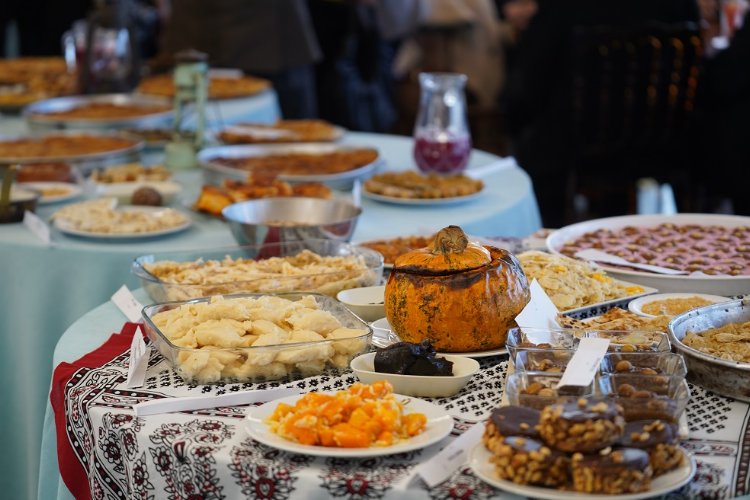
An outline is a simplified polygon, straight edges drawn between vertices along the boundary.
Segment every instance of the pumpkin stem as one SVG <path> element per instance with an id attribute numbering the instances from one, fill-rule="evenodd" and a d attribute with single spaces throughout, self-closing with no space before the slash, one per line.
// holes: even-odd
<path id="1" fill-rule="evenodd" d="M 433 254 L 461 253 L 464 252 L 468 245 L 469 241 L 466 235 L 459 226 L 451 225 L 439 231 L 436 236 L 433 245 Z"/>

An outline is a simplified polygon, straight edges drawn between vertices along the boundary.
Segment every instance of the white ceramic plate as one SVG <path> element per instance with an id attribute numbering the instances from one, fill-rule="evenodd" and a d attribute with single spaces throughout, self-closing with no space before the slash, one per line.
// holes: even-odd
<path id="1" fill-rule="evenodd" d="M 625 301 L 645 296 L 648 296 L 657 292 L 657 289 L 622 280 L 614 280 L 618 283 L 625 286 L 641 286 L 644 290 L 643 292 L 623 297 L 616 298 L 588 305 L 573 309 L 561 311 L 561 313 L 566 314 L 576 313 L 598 308 L 605 307 Z"/>
<path id="2" fill-rule="evenodd" d="M 438 442 L 450 434 L 454 425 L 454 419 L 444 410 L 438 406 L 423 400 L 399 395 L 394 395 L 398 400 L 404 403 L 406 413 L 417 412 L 425 414 L 427 418 L 427 426 L 425 431 L 414 437 L 394 445 L 386 447 L 352 448 L 341 448 L 305 445 L 287 440 L 272 432 L 264 420 L 271 415 L 279 403 L 286 403 L 293 406 L 302 395 L 294 395 L 266 403 L 260 406 L 249 408 L 244 422 L 244 426 L 250 437 L 266 445 L 289 452 L 315 456 L 348 458 L 381 456 L 417 450 Z"/>
<path id="3" fill-rule="evenodd" d="M 559 250 L 567 242 L 577 238 L 585 233 L 601 229 L 619 229 L 626 226 L 655 226 L 663 223 L 713 225 L 729 227 L 750 226 L 750 217 L 712 214 L 678 214 L 674 215 L 635 215 L 605 218 L 587 221 L 564 227 L 551 233 L 546 239 L 547 247 L 552 253 L 560 254 Z M 672 276 L 619 268 L 604 264 L 598 264 L 614 277 L 655 288 L 662 292 L 682 292 L 688 289 L 698 293 L 733 296 L 750 292 L 750 276 L 731 276 L 689 275 Z"/>
<path id="4" fill-rule="evenodd" d="M 524 497 L 557 500 L 575 499 L 594 500 L 633 500 L 657 497 L 684 486 L 691 480 L 696 471 L 696 464 L 694 458 L 684 450 L 683 451 L 687 458 L 684 465 L 670 472 L 652 479 L 650 491 L 639 493 L 613 495 L 601 494 L 589 494 L 585 493 L 559 490 L 537 486 L 521 485 L 497 477 L 495 473 L 495 467 L 490 461 L 491 454 L 485 447 L 483 443 L 478 443 L 471 451 L 469 455 L 469 465 L 473 472 L 482 480 L 495 487 Z"/>
<path id="5" fill-rule="evenodd" d="M 669 299 L 682 298 L 697 297 L 702 298 L 713 303 L 725 302 L 731 300 L 730 298 L 721 296 L 697 293 L 659 293 L 638 298 L 632 301 L 628 305 L 628 309 L 632 312 L 639 315 L 652 318 L 657 316 L 643 312 L 642 308 L 647 304 L 657 301 Z"/>
<path id="6" fill-rule="evenodd" d="M 470 195 L 445 198 L 435 198 L 417 199 L 394 197 L 384 195 L 370 192 L 365 189 L 362 190 L 362 197 L 381 202 L 400 205 L 419 206 L 431 206 L 452 205 L 464 203 L 471 201 L 480 197 L 483 193 L 484 187 L 479 191 Z"/>
<path id="7" fill-rule="evenodd" d="M 95 239 L 108 240 L 141 239 L 174 234 L 186 230 L 193 223 L 186 215 L 186 223 L 156 231 L 131 233 L 98 233 L 79 230 L 71 225 L 66 219 L 54 219 L 54 226 L 63 233 L 70 235 Z M 141 211 L 156 214 L 160 211 L 166 210 L 162 207 L 132 206 L 119 208 L 117 210 Z"/>
<path id="8" fill-rule="evenodd" d="M 400 341 L 397 335 L 392 331 L 387 318 L 382 318 L 371 323 L 374 330 L 373 339 L 373 343 L 379 347 L 384 347 L 392 343 Z M 439 355 L 458 355 L 473 358 L 481 358 L 505 354 L 509 351 L 504 347 L 502 348 L 484 351 L 479 351 L 459 353 L 444 353 L 438 352 Z"/>
<path id="9" fill-rule="evenodd" d="M 75 184 L 63 182 L 29 182 L 27 183 L 20 183 L 19 185 L 42 193 L 42 195 L 38 201 L 39 204 L 50 204 L 69 200 L 77 197 L 81 195 L 83 190 L 81 186 Z M 50 189 L 63 190 L 66 192 L 52 195 L 44 195 L 43 191 Z"/>
<path id="10" fill-rule="evenodd" d="M 408 375 L 376 372 L 374 368 L 374 360 L 376 353 L 372 352 L 358 356 L 351 361 L 350 366 L 359 380 L 364 383 L 370 384 L 380 380 L 386 380 L 392 384 L 395 393 L 411 396 L 436 398 L 453 396 L 463 388 L 480 368 L 480 363 L 469 357 L 453 355 L 441 355 L 447 360 L 453 362 L 453 376 L 428 376 Z"/>

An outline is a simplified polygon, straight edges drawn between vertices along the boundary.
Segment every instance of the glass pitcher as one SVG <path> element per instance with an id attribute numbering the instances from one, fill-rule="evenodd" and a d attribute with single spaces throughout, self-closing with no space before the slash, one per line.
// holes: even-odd
<path id="1" fill-rule="evenodd" d="M 420 170 L 429 173 L 453 174 L 461 172 L 466 168 L 471 152 L 471 140 L 467 122 L 464 89 L 467 77 L 462 74 L 440 73 L 420 73 L 419 78 L 421 90 L 420 105 L 414 132 L 414 158 Z"/>

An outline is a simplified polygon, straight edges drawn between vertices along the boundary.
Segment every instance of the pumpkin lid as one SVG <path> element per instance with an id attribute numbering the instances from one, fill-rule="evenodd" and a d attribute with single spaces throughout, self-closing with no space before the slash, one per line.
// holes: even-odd
<path id="1" fill-rule="evenodd" d="M 433 241 L 428 247 L 414 250 L 400 256 L 395 260 L 394 269 L 417 273 L 423 272 L 427 274 L 450 274 L 474 269 L 488 265 L 492 260 L 491 254 L 484 246 L 469 241 L 466 235 L 459 226 L 448 226 L 437 233 Z"/>

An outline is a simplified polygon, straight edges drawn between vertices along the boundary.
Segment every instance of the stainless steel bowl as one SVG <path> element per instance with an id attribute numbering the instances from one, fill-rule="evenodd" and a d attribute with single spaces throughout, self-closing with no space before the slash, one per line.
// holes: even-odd
<path id="1" fill-rule="evenodd" d="M 287 197 L 285 198 L 268 198 L 238 202 L 223 209 L 222 215 L 228 222 L 235 238 L 240 245 L 257 245 L 314 239 L 329 239 L 343 241 L 350 240 L 362 209 L 345 200 L 330 200 L 315 198 Z"/>
<path id="2" fill-rule="evenodd" d="M 735 362 L 707 354 L 685 345 L 682 340 L 688 332 L 698 333 L 730 323 L 740 323 L 750 321 L 750 299 L 739 299 L 733 301 L 715 304 L 692 310 L 675 317 L 668 325 L 668 333 L 673 346 L 683 355 L 688 371 L 688 379 L 697 384 L 718 394 L 750 402 L 750 363 Z"/>

